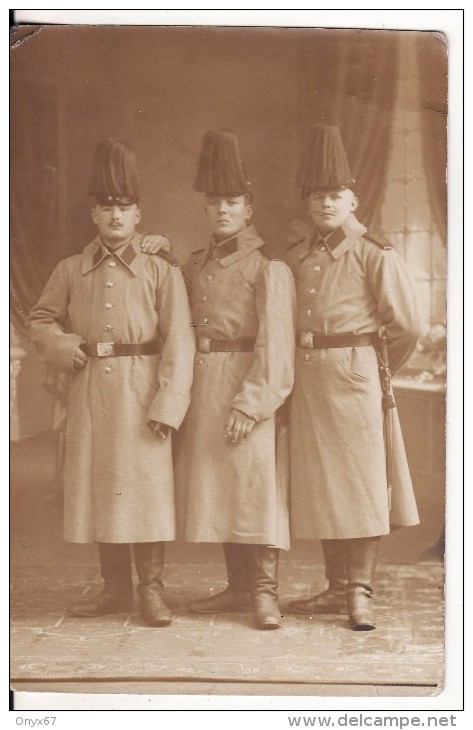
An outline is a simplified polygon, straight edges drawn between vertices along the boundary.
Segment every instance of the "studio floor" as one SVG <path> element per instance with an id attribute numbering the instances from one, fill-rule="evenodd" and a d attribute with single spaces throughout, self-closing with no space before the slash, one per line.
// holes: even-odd
<path id="1" fill-rule="evenodd" d="M 225 574 L 220 546 L 169 544 L 165 572 L 166 598 L 175 615 L 171 626 L 158 629 L 144 626 L 136 607 L 129 613 L 93 619 L 74 618 L 67 613 L 66 605 L 77 597 L 101 587 L 95 546 L 70 545 L 62 542 L 62 496 L 54 481 L 55 445 L 48 434 L 11 445 L 11 686 L 16 692 L 118 693 L 176 695 L 277 695 L 369 697 L 390 696 L 432 696 L 442 691 L 444 671 L 444 569 L 440 542 L 431 543 L 431 535 L 415 528 L 386 537 L 377 574 L 375 603 L 378 621 L 375 632 L 351 632 L 345 615 L 328 615 L 310 618 L 289 614 L 287 604 L 296 596 L 310 595 L 324 586 L 320 546 L 298 542 L 289 553 L 283 553 L 280 568 L 282 629 L 268 633 L 255 630 L 250 613 L 201 616 L 190 613 L 187 606 L 192 597 L 204 596 L 225 587 Z"/>

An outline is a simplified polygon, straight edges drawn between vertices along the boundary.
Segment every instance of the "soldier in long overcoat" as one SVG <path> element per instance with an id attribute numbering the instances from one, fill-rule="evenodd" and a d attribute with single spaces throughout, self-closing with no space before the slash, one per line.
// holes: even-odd
<path id="1" fill-rule="evenodd" d="M 415 348 L 419 329 L 414 297 L 406 267 L 387 240 L 369 232 L 353 215 L 358 204 L 339 129 L 317 124 L 301 169 L 300 182 L 315 226 L 289 250 L 287 258 L 295 277 L 297 292 L 297 329 L 296 372 L 291 411 L 291 528 L 293 537 L 322 539 L 328 589 L 312 598 L 291 603 L 294 612 L 308 614 L 346 612 L 346 600 L 353 630 L 375 629 L 371 600 L 380 537 L 389 533 L 392 526 L 417 525 L 418 515 L 397 413 L 391 393 L 382 392 L 381 383 L 389 375 L 387 359 L 377 355 L 380 328 L 384 328 L 391 372 L 398 370 Z"/>
<path id="2" fill-rule="evenodd" d="M 210 598 L 195 601 L 190 605 L 194 611 L 207 613 L 244 609 L 252 600 L 256 626 L 262 629 L 278 628 L 280 624 L 277 574 L 279 549 L 289 549 L 288 483 L 276 473 L 276 414 L 292 390 L 294 371 L 295 294 L 293 278 L 289 267 L 267 247 L 249 222 L 252 211 L 250 188 L 239 155 L 237 137 L 227 130 L 210 130 L 204 139 L 195 188 L 206 194 L 206 209 L 213 237 L 207 247 L 192 253 L 183 269 L 190 295 L 192 319 L 197 345 L 191 401 L 177 452 L 176 471 L 177 497 L 182 535 L 186 541 L 223 543 L 228 577 L 228 589 Z"/>
<path id="3" fill-rule="evenodd" d="M 93 616 L 130 609 L 132 600 L 131 543 L 139 580 L 140 610 L 147 624 L 158 626 L 170 623 L 171 615 L 161 598 L 165 542 L 176 538 L 176 527 L 171 432 L 178 429 L 189 406 L 195 345 L 187 294 L 181 271 L 169 255 L 147 256 L 140 251 L 141 235 L 134 229 L 140 217 L 138 183 L 133 152 L 125 143 L 106 139 L 97 146 L 89 191 L 96 200 L 92 213 L 100 234 L 79 254 L 60 261 L 29 318 L 29 333 L 44 361 L 70 374 L 64 483 L 64 540 L 79 543 L 98 542 L 104 588 L 98 596 L 77 603 L 69 609 L 74 615 Z"/>

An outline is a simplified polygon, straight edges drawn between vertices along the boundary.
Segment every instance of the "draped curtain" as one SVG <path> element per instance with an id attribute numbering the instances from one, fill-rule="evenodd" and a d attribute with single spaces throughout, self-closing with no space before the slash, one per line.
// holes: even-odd
<path id="1" fill-rule="evenodd" d="M 447 241 L 447 184 L 446 180 L 447 166 L 447 52 L 445 40 L 439 33 L 421 33 L 417 39 L 417 50 L 419 62 L 420 78 L 421 111 L 423 134 L 423 154 L 430 205 L 440 238 L 445 245 Z"/>
<path id="2" fill-rule="evenodd" d="M 11 304 L 13 325 L 21 332 L 28 312 L 38 299 L 55 263 L 63 256 L 59 244 L 61 231 L 59 122 L 59 89 L 53 84 L 33 82 L 24 78 L 12 80 L 11 119 L 11 143 L 10 196 L 11 214 L 10 221 L 11 239 L 10 243 L 11 265 Z"/>
<path id="3" fill-rule="evenodd" d="M 368 226 L 376 225 L 380 213 L 391 146 L 392 121 L 398 71 L 398 34 L 392 31 L 327 29 L 321 32 L 320 36 L 303 38 L 300 46 L 301 156 L 310 130 L 315 123 L 325 123 L 339 126 L 345 146 L 360 203 L 357 214 L 362 222 Z"/>

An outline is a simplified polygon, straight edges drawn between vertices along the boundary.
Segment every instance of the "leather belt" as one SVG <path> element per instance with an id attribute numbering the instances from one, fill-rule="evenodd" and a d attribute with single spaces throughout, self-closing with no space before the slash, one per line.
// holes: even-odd
<path id="1" fill-rule="evenodd" d="M 83 351 L 90 357 L 111 357 L 122 356 L 145 355 L 153 355 L 161 353 L 161 341 L 157 340 L 144 343 L 126 344 L 110 342 L 87 343 L 80 346 Z"/>
<path id="2" fill-rule="evenodd" d="M 301 332 L 297 334 L 297 342 L 299 347 L 308 349 L 358 347 L 374 345 L 378 342 L 379 336 L 377 332 L 362 334 L 348 334 L 320 335 L 310 332 Z"/>
<path id="3" fill-rule="evenodd" d="M 203 336 L 199 336 L 197 340 L 197 348 L 200 353 L 221 352 L 253 352 L 256 339 L 253 338 L 243 338 L 232 340 L 217 340 L 213 338 Z"/>

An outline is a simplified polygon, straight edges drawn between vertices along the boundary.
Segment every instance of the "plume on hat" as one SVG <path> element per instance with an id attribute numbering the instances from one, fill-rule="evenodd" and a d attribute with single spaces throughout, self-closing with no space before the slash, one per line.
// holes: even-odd
<path id="1" fill-rule="evenodd" d="M 88 194 L 94 197 L 100 202 L 118 201 L 123 202 L 139 202 L 140 195 L 138 175 L 135 154 L 132 148 L 127 142 L 119 141 L 109 137 L 99 141 L 95 150 L 88 189 Z"/>
<path id="2" fill-rule="evenodd" d="M 328 189 L 351 188 L 354 183 L 345 151 L 339 127 L 322 124 L 316 124 L 313 129 L 298 176 L 298 183 L 302 190 L 302 197 L 305 198 L 311 191 Z"/>
<path id="3" fill-rule="evenodd" d="M 244 164 L 240 157 L 238 138 L 233 131 L 226 129 L 214 129 L 206 132 L 203 140 L 197 172 L 194 184 L 194 189 L 199 192 L 203 192 L 209 195 L 238 196 L 250 192 L 251 187 Z"/>

